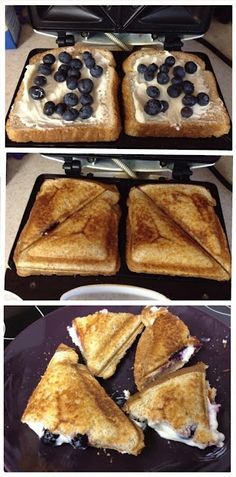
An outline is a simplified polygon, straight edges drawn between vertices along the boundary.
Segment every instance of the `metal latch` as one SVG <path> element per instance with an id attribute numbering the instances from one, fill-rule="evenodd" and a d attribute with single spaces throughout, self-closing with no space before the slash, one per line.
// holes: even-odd
<path id="1" fill-rule="evenodd" d="M 183 44 L 183 43 L 179 37 L 177 36 L 170 35 L 166 35 L 164 41 L 164 50 L 171 51 L 181 51 Z"/>
<path id="2" fill-rule="evenodd" d="M 64 160 L 63 168 L 66 174 L 66 175 L 73 176 L 80 176 L 81 174 L 81 163 L 80 159 L 75 158 L 71 156 L 66 156 L 65 155 Z"/>
<path id="3" fill-rule="evenodd" d="M 56 43 L 57 43 L 59 47 L 69 46 L 73 46 L 75 44 L 75 40 L 74 35 L 70 34 L 68 34 L 65 32 L 58 32 L 57 39 L 56 38 Z"/>
<path id="4" fill-rule="evenodd" d="M 179 162 L 177 160 L 174 164 L 172 173 L 172 177 L 174 180 L 183 181 L 189 181 L 190 179 L 190 177 L 193 173 L 191 169 L 190 170 L 190 165 L 186 162 L 177 163 Z"/>

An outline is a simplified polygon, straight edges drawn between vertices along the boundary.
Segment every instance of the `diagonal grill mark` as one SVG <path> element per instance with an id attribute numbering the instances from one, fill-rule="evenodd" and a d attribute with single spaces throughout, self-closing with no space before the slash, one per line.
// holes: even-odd
<path id="1" fill-rule="evenodd" d="M 170 220 L 174 223 L 177 228 L 183 232 L 192 243 L 196 245 L 197 244 L 200 249 L 208 256 L 213 260 L 226 272 L 228 276 L 230 276 L 229 271 L 209 252 L 205 249 L 203 245 L 202 245 L 195 239 L 180 225 L 174 220 L 174 218 L 169 215 L 168 212 L 155 202 L 154 201 L 151 197 L 138 186 L 138 188 L 152 203 L 158 209 Z"/>
<path id="2" fill-rule="evenodd" d="M 99 192 L 96 196 L 89 200 L 81 207 L 80 207 L 70 214 L 63 220 L 53 227 L 52 233 L 56 231 L 61 224 L 62 224 L 67 220 L 72 217 L 79 211 L 86 207 L 92 202 L 99 197 L 105 193 L 108 189 L 106 189 L 101 192 Z M 36 239 L 29 245 L 23 249 L 20 250 L 20 254 L 29 250 L 36 244 L 49 235 L 43 236 L 44 235 L 40 235 L 40 237 Z M 55 193 L 53 197 L 54 197 L 56 193 Z M 45 229 L 48 230 L 48 229 L 49 228 Z"/>

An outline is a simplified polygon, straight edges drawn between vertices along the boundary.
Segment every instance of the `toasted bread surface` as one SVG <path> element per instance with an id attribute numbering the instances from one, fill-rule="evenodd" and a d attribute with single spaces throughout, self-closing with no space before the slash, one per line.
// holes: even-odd
<path id="1" fill-rule="evenodd" d="M 30 60 L 29 65 L 16 97 L 6 124 L 6 128 L 9 139 L 18 142 L 52 142 L 56 143 L 65 142 L 90 142 L 113 141 L 119 137 L 121 127 L 117 93 L 119 82 L 118 76 L 115 69 L 116 64 L 112 53 L 106 49 L 90 47 L 78 44 L 74 46 L 53 49 L 33 56 Z M 57 83 L 51 76 L 47 77 L 47 83 L 45 87 L 45 98 L 40 101 L 31 100 L 28 91 L 33 84 L 34 78 L 37 74 L 37 69 L 43 58 L 46 53 L 53 54 L 57 59 L 59 54 L 64 51 L 70 53 L 73 58 L 78 57 L 82 58 L 83 51 L 89 51 L 95 58 L 100 66 L 104 67 L 103 79 L 92 77 L 84 66 L 81 78 L 90 77 L 94 83 L 94 91 L 99 90 L 94 101 L 95 112 L 89 120 L 77 120 L 73 122 L 64 121 L 57 115 L 53 114 L 53 120 L 42 114 L 44 102 L 49 101 L 61 102 L 64 94 L 71 92 L 65 85 L 65 83 Z M 59 64 L 57 60 L 52 67 L 52 76 L 55 73 Z M 99 117 L 96 116 L 96 107 L 100 107 Z"/>
<path id="2" fill-rule="evenodd" d="M 175 372 L 166 377 L 160 378 L 140 392 L 130 397 L 124 406 L 124 410 L 135 419 L 142 421 L 147 420 L 148 424 L 152 427 L 159 423 L 165 423 L 169 425 L 181 436 L 186 438 L 190 437 L 192 431 L 190 431 L 194 426 L 194 433 L 192 438 L 195 443 L 204 447 L 210 445 L 218 444 L 218 434 L 210 428 L 210 420 L 208 412 L 208 406 L 209 386 L 206 380 L 205 371 L 207 367 L 204 363 L 198 363 L 197 365 L 182 369 Z"/>
<path id="3" fill-rule="evenodd" d="M 213 136 L 218 137 L 229 132 L 230 126 L 230 121 L 226 110 L 218 94 L 216 82 L 213 75 L 210 71 L 206 71 L 204 62 L 197 56 L 186 52 L 170 52 L 162 51 L 152 48 L 142 48 L 129 56 L 123 64 L 125 75 L 122 85 L 122 89 L 125 112 L 125 133 L 132 136 L 175 137 L 209 137 Z M 184 92 L 177 98 L 170 98 L 166 90 L 171 83 L 164 85 L 157 84 L 156 75 L 152 81 L 145 81 L 143 75 L 137 74 L 137 64 L 142 63 L 148 65 L 154 62 L 159 66 L 164 63 L 165 59 L 169 55 L 174 56 L 176 61 L 175 66 L 179 65 L 183 66 L 188 61 L 193 61 L 198 65 L 197 73 L 193 74 L 186 74 L 184 79 L 194 83 L 194 94 L 196 95 L 200 92 L 205 92 L 209 95 L 210 101 L 208 107 L 203 108 L 197 105 L 193 109 L 193 115 L 188 118 L 183 118 L 180 113 L 183 107 L 182 100 Z M 150 116 L 144 112 L 144 105 L 150 99 L 146 93 L 146 88 L 151 85 L 157 87 L 161 90 L 158 100 L 166 100 L 170 103 L 167 112 L 162 112 L 155 116 Z M 171 79 L 173 75 L 173 68 L 170 68 L 169 75 Z"/>
<path id="4" fill-rule="evenodd" d="M 52 433 L 61 434 L 72 437 L 79 433 L 88 435 L 89 445 L 96 447 L 114 449 L 121 452 L 137 455 L 144 447 L 142 431 L 130 421 L 106 393 L 105 391 L 90 373 L 84 365 L 78 363 L 78 356 L 73 349 L 62 344 L 58 347 L 45 372 L 30 398 L 21 420 L 25 423 L 40 423 Z"/>
<path id="5" fill-rule="evenodd" d="M 143 328 L 143 325 L 140 317 L 127 313 L 113 313 L 106 310 L 102 310 L 91 315 L 84 317 L 73 319 L 73 326 L 75 329 L 79 340 L 81 344 L 81 351 L 86 361 L 88 367 L 91 373 L 97 376 L 105 379 L 113 375 L 119 362 L 123 357 Z"/>
<path id="6" fill-rule="evenodd" d="M 138 188 L 132 188 L 129 194 L 128 203 L 127 236 L 126 253 L 127 264 L 130 270 L 144 273 L 201 277 L 219 280 L 225 280 L 229 279 L 229 275 L 218 263 L 168 215 L 149 198 L 143 191 Z"/>
<path id="7" fill-rule="evenodd" d="M 155 379 L 159 376 L 173 371 L 173 368 L 167 368 L 163 371 L 162 366 L 168 364 L 169 360 L 173 354 L 186 347 L 191 345 L 196 346 L 200 344 L 197 338 L 191 336 L 188 328 L 180 318 L 163 308 L 153 312 L 152 307 L 147 307 L 142 311 L 145 321 L 154 319 L 153 325 L 146 327 L 139 340 L 136 350 L 134 366 L 134 375 L 136 385 L 139 391 L 144 388 L 147 384 Z M 185 363 L 179 359 L 176 363 L 176 369 L 183 367 Z"/>
<path id="8" fill-rule="evenodd" d="M 21 234 L 14 253 L 14 259 L 18 274 L 24 276 L 35 274 L 50 275 L 54 274 L 69 275 L 77 274 L 86 275 L 101 274 L 108 275 L 116 273 L 119 268 L 118 243 L 118 229 L 120 210 L 117 204 L 119 194 L 116 188 L 93 182 L 67 179 L 60 179 L 53 181 L 45 181 L 42 186 L 37 196 L 28 220 Z"/>

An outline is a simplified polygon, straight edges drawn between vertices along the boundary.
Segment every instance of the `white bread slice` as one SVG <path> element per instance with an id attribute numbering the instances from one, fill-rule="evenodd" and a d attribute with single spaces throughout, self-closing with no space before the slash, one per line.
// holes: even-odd
<path id="1" fill-rule="evenodd" d="M 129 56 L 123 64 L 125 75 L 122 86 L 123 98 L 125 113 L 125 133 L 132 136 L 183 137 L 190 137 L 195 138 L 202 137 L 221 136 L 229 132 L 230 126 L 230 121 L 226 110 L 218 94 L 215 78 L 211 72 L 206 70 L 204 62 L 198 56 L 184 52 L 170 52 L 159 50 L 152 48 L 142 48 Z M 194 95 L 200 92 L 205 92 L 210 96 L 210 101 L 207 107 L 202 107 L 196 104 L 193 108 L 194 114 L 188 119 L 184 118 L 179 114 L 183 106 L 182 101 L 183 93 L 176 99 L 170 98 L 166 92 L 167 88 L 171 83 L 164 85 L 158 85 L 156 78 L 156 74 L 153 81 L 146 82 L 143 76 L 137 72 L 137 66 L 139 63 L 150 64 L 154 62 L 159 66 L 164 63 L 165 58 L 170 55 L 174 56 L 176 60 L 175 66 L 179 65 L 183 67 L 186 61 L 194 61 L 198 66 L 198 71 L 194 74 L 186 74 L 184 79 L 193 82 L 195 87 Z M 164 113 L 160 113 L 155 116 L 150 116 L 145 113 L 143 107 L 146 102 L 149 98 L 146 93 L 146 88 L 151 85 L 155 85 L 160 89 L 161 93 L 159 99 L 169 101 L 169 109 Z M 170 70 L 170 77 L 173 76 L 172 72 L 173 66 Z"/>
<path id="2" fill-rule="evenodd" d="M 119 80 L 115 68 L 115 62 L 112 53 L 105 49 L 101 49 L 78 44 L 70 47 L 53 49 L 36 55 L 31 58 L 24 77 L 11 110 L 7 123 L 6 128 L 9 139 L 18 142 L 88 142 L 113 141 L 118 139 L 121 129 L 117 93 Z M 95 78 L 91 76 L 87 68 L 84 67 L 81 74 L 81 78 L 90 77 L 94 83 L 94 88 L 92 92 L 94 99 L 94 113 L 89 119 L 85 120 L 78 119 L 73 122 L 64 121 L 61 117 L 55 114 L 49 117 L 43 114 L 43 104 L 48 101 L 60 102 L 65 94 L 71 92 L 66 86 L 66 82 L 58 83 L 52 77 L 60 63 L 58 59 L 52 67 L 52 74 L 47 77 L 47 83 L 45 87 L 45 98 L 37 102 L 31 98 L 28 92 L 33 83 L 33 79 L 37 74 L 38 67 L 46 53 L 51 53 L 57 58 L 61 51 L 65 51 L 71 54 L 73 58 L 81 58 L 84 51 L 90 51 L 94 57 L 98 65 L 103 67 L 103 75 L 99 78 Z M 77 89 L 72 92 L 79 93 Z"/>

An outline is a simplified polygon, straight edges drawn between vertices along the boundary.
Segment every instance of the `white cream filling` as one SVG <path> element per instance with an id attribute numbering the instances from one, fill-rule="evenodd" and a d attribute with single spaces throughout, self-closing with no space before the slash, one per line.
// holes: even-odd
<path id="1" fill-rule="evenodd" d="M 44 432 L 44 427 L 41 423 L 37 422 L 34 422 L 30 421 L 32 422 L 27 422 L 28 425 L 38 436 L 40 438 L 43 436 Z M 60 433 L 54 445 L 57 446 L 59 446 L 65 443 L 71 443 L 71 437 L 69 436 L 64 435 Z"/>
<path id="2" fill-rule="evenodd" d="M 186 444 L 190 446 L 194 446 L 201 449 L 205 449 L 207 446 L 214 445 L 217 447 L 223 447 L 223 442 L 225 438 L 224 434 L 223 434 L 218 431 L 217 411 L 218 405 L 210 403 L 210 399 L 207 399 L 208 408 L 209 426 L 213 436 L 212 442 L 205 444 L 198 443 L 194 441 L 193 437 L 187 438 L 182 437 L 174 428 L 167 423 L 163 422 L 157 423 L 152 422 L 148 422 L 148 425 L 151 427 L 163 438 L 180 442 Z"/>
<path id="3" fill-rule="evenodd" d="M 82 75 L 80 79 L 89 78 L 93 81 L 94 87 L 91 93 L 93 97 L 94 101 L 92 105 L 93 113 L 89 119 L 85 120 L 78 118 L 74 121 L 65 121 L 58 115 L 54 113 L 52 116 L 48 116 L 43 113 L 44 104 L 48 101 L 52 101 L 57 104 L 63 101 L 64 95 L 68 93 L 75 93 L 79 98 L 81 94 L 78 89 L 72 91 L 67 88 L 66 81 L 59 83 L 55 81 L 53 77 L 61 63 L 58 59 L 52 66 L 52 73 L 46 77 L 47 83 L 43 88 L 45 92 L 45 97 L 41 100 L 33 100 L 29 94 L 29 88 L 33 85 L 33 81 L 36 76 L 42 74 L 37 71 L 40 63 L 33 65 L 27 65 L 26 72 L 23 80 L 24 88 L 22 97 L 13 106 L 15 115 L 18 116 L 22 123 L 29 127 L 34 127 L 38 129 L 48 128 L 65 125 L 67 126 L 79 123 L 88 124 L 99 122 L 107 118 L 108 113 L 107 94 L 108 80 L 109 76 L 108 61 L 100 52 L 95 52 L 94 57 L 96 63 L 103 68 L 103 75 L 99 78 L 92 77 L 89 70 L 85 66 L 83 61 L 83 67 L 80 71 Z M 72 51 L 73 58 L 78 58 L 82 60 L 82 54 L 74 56 Z M 79 102 L 79 105 L 73 107 L 78 110 L 83 106 Z"/>
<path id="4" fill-rule="evenodd" d="M 68 325 L 67 330 L 71 338 L 73 343 L 80 349 L 81 353 L 83 353 L 83 347 L 80 339 L 77 333 L 76 328 L 73 324 L 70 328 Z"/>
<path id="5" fill-rule="evenodd" d="M 192 355 L 193 355 L 195 351 L 195 347 L 192 345 L 188 345 L 182 352 L 182 356 L 181 361 L 185 363 L 187 363 L 190 359 Z"/>
<path id="6" fill-rule="evenodd" d="M 179 129 L 183 121 L 188 121 L 188 119 L 183 118 L 180 113 L 181 109 L 185 106 L 182 103 L 182 99 L 185 94 L 184 92 L 177 98 L 172 98 L 167 94 L 167 89 L 172 83 L 170 82 L 166 85 L 161 85 L 158 83 L 156 78 L 157 74 L 156 73 L 153 81 L 145 81 L 144 76 L 137 71 L 138 64 L 143 64 L 148 65 L 154 62 L 159 66 L 165 61 L 166 57 L 170 56 L 170 53 L 166 51 L 160 51 L 155 55 L 145 55 L 138 59 L 134 64 L 133 83 L 132 92 L 135 108 L 135 116 L 137 121 L 141 123 L 152 122 L 157 122 L 167 120 L 173 128 Z M 160 113 L 155 116 L 151 116 L 145 113 L 144 106 L 149 99 L 151 99 L 146 92 L 147 86 L 156 86 L 160 91 L 160 96 L 156 99 L 168 101 L 169 107 L 165 113 Z M 209 88 L 205 82 L 202 73 L 201 67 L 198 64 L 197 71 L 193 74 L 186 74 L 184 80 L 191 81 L 194 85 L 194 95 L 197 95 L 200 91 L 209 94 Z M 197 119 L 201 117 L 214 107 L 215 107 L 211 101 L 205 106 L 201 106 L 197 104 L 192 107 L 193 111 L 193 114 L 190 119 Z M 176 66 L 184 66 L 185 62 L 184 60 L 177 60 L 174 66 L 170 68 L 169 77 L 173 78 L 173 68 Z"/>

